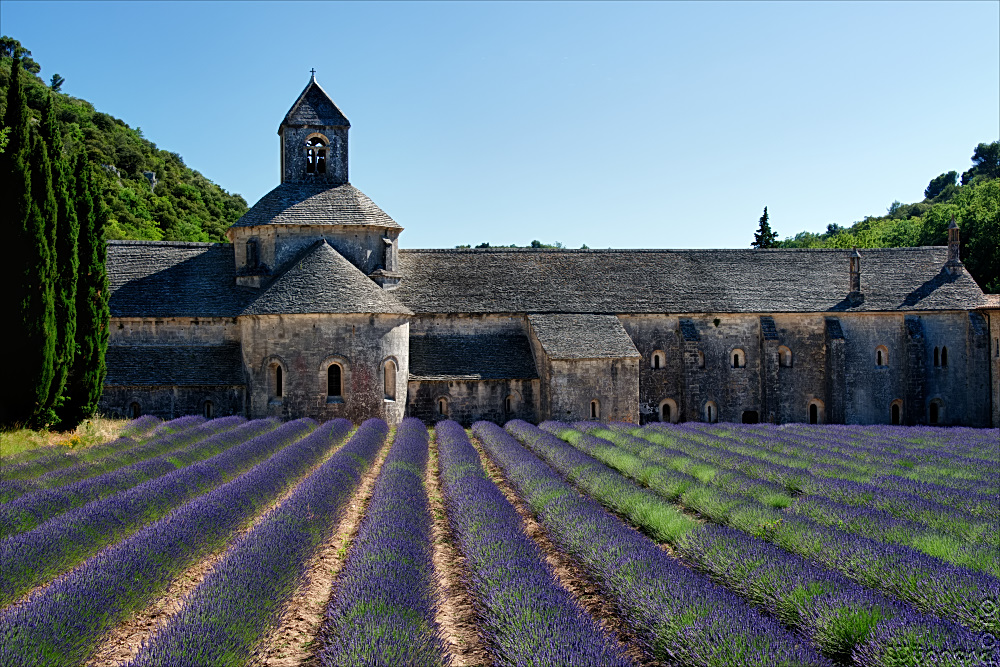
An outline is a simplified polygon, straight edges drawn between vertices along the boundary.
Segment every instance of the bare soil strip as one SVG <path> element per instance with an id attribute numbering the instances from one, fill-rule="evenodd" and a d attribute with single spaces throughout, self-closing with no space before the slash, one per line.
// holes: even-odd
<path id="1" fill-rule="evenodd" d="M 223 558 L 229 547 L 259 524 L 276 508 L 293 493 L 299 482 L 316 470 L 341 448 L 353 434 L 353 429 L 350 434 L 321 461 L 312 467 L 280 496 L 239 530 L 215 552 L 199 561 L 177 576 L 162 595 L 145 608 L 133 614 L 121 624 L 106 635 L 88 662 L 87 667 L 123 666 L 136 656 L 142 645 L 180 612 L 188 595 L 194 591 Z"/>
<path id="2" fill-rule="evenodd" d="M 434 524 L 433 529 L 434 552 L 433 561 L 438 583 L 436 593 L 438 604 L 436 620 L 442 631 L 444 641 L 451 655 L 453 667 L 468 667 L 492 664 L 492 659 L 481 638 L 479 630 L 480 624 L 473 596 L 466 583 L 470 580 L 465 558 L 459 549 L 446 516 L 440 484 L 437 443 L 432 441 L 430 458 L 425 479 Z"/>
<path id="3" fill-rule="evenodd" d="M 390 433 L 385 444 L 368 473 L 364 475 L 354 497 L 346 507 L 334 533 L 323 543 L 307 566 L 305 577 L 283 610 L 278 625 L 265 634 L 259 643 L 250 663 L 255 666 L 282 667 L 297 665 L 319 665 L 318 652 L 320 645 L 318 637 L 326 608 L 333 594 L 334 583 L 346 559 L 348 548 L 355 537 L 372 492 L 373 486 L 391 447 L 394 433 Z"/>
<path id="4" fill-rule="evenodd" d="M 520 497 L 498 467 L 490 458 L 476 437 L 470 433 L 470 440 L 477 450 L 488 474 L 522 518 L 526 534 L 540 547 L 559 584 L 570 593 L 571 597 L 600 624 L 606 634 L 618 643 L 632 662 L 640 667 L 651 667 L 665 663 L 655 660 L 644 642 L 627 623 L 627 616 L 621 613 L 612 602 L 601 593 L 598 585 L 573 558 L 559 549 L 536 520 L 529 507 Z"/>

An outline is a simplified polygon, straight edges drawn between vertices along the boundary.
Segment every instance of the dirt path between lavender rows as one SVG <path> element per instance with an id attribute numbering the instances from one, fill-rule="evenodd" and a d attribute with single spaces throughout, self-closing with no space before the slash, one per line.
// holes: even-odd
<path id="1" fill-rule="evenodd" d="M 86 664 L 89 667 L 117 667 L 126 664 L 137 655 L 143 643 L 147 641 L 180 612 L 186 599 L 204 580 L 225 555 L 229 547 L 259 524 L 276 508 L 293 493 L 298 484 L 321 466 L 353 436 L 353 430 L 343 441 L 318 463 L 313 466 L 287 488 L 283 493 L 237 531 L 216 551 L 198 561 L 174 578 L 165 592 L 143 609 L 133 614 L 106 635 Z"/>
<path id="2" fill-rule="evenodd" d="M 642 667 L 653 667 L 664 663 L 657 661 L 645 647 L 645 641 L 634 632 L 611 600 L 604 596 L 596 583 L 573 558 L 559 549 L 536 519 L 529 508 L 487 453 L 480 442 L 470 433 L 470 440 L 477 451 L 490 479 L 494 482 L 522 518 L 524 531 L 541 549 L 558 582 L 584 610 L 594 618 L 609 637 L 623 649 L 627 657 L 636 665 Z"/>
<path id="3" fill-rule="evenodd" d="M 332 597 L 336 579 L 345 562 L 349 546 L 353 542 L 367 507 L 375 482 L 392 445 L 394 433 L 391 432 L 372 466 L 363 477 L 351 501 L 347 504 L 334 532 L 319 548 L 307 565 L 305 578 L 284 608 L 277 626 L 266 633 L 258 644 L 249 664 L 257 666 L 286 667 L 297 665 L 319 665 L 320 633 L 326 608 Z"/>
<path id="4" fill-rule="evenodd" d="M 446 515 L 440 483 L 437 439 L 431 442 L 431 454 L 425 478 L 433 521 L 434 565 L 438 580 L 438 610 L 436 620 L 442 631 L 444 641 L 453 658 L 452 667 L 468 667 L 494 664 L 481 638 L 479 621 L 474 604 L 474 598 L 468 587 L 470 578 L 465 558 L 459 549 Z"/>

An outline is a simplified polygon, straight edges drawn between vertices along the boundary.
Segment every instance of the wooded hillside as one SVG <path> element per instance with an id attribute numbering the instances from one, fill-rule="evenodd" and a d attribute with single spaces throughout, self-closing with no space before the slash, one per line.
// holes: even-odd
<path id="1" fill-rule="evenodd" d="M 197 241 L 225 241 L 224 231 L 249 208 L 241 195 L 228 193 L 198 172 L 186 166 L 179 154 L 160 149 L 152 142 L 144 138 L 140 128 L 133 128 L 123 121 L 96 110 L 92 104 L 58 91 L 65 81 L 56 73 L 48 84 L 38 75 L 40 68 L 17 41 L 4 36 L 0 41 L 0 104 L 4 106 L 9 84 L 12 59 L 15 54 L 25 57 L 25 69 L 32 75 L 25 77 L 24 84 L 32 123 L 39 123 L 50 91 L 54 93 L 56 120 L 67 154 L 84 147 L 95 170 L 100 198 L 110 213 L 106 239 L 131 239 Z M 6 109 L 0 107 L 0 118 Z"/>

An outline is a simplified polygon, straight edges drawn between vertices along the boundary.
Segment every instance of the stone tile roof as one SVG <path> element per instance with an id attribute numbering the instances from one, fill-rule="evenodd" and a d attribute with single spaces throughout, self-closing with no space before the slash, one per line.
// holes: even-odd
<path id="1" fill-rule="evenodd" d="M 399 225 L 362 192 L 348 183 L 344 184 L 284 182 L 265 195 L 232 226 L 287 225 L 362 225 L 402 229 Z"/>
<path id="2" fill-rule="evenodd" d="M 191 386 L 243 386 L 245 382 L 240 344 L 236 343 L 227 343 L 222 345 L 196 346 L 109 345 L 106 356 L 108 372 L 105 382 L 107 386 L 149 386 L 168 385 Z"/>
<path id="3" fill-rule="evenodd" d="M 981 308 L 982 309 L 996 309 L 1000 310 L 1000 294 L 984 294 L 985 301 Z"/>
<path id="4" fill-rule="evenodd" d="M 532 330 L 549 359 L 562 359 L 639 358 L 639 353 L 617 317 L 613 315 L 575 314 L 532 314 L 527 317 Z"/>
<path id="5" fill-rule="evenodd" d="M 961 310 L 979 307 L 984 302 L 981 291 L 966 271 L 953 276 L 942 270 L 947 259 L 947 248 L 941 247 L 862 250 L 861 272 L 862 301 L 854 305 L 846 299 L 849 289 L 848 251 L 803 249 L 759 250 L 560 250 L 502 249 L 406 250 L 399 252 L 404 278 L 396 293 L 399 299 L 417 313 L 452 312 L 552 312 L 629 313 L 800 312 Z"/>
<path id="6" fill-rule="evenodd" d="M 538 377 L 528 339 L 524 334 L 481 334 L 477 335 L 412 335 L 409 341 L 409 380 L 443 380 L 534 379 Z"/>
<path id="7" fill-rule="evenodd" d="M 312 79 L 289 110 L 283 120 L 281 125 L 296 126 L 333 126 L 350 127 L 350 123 L 342 112 L 314 78 Z"/>
<path id="8" fill-rule="evenodd" d="M 312 245 L 261 293 L 259 297 L 246 307 L 242 314 L 251 315 L 278 314 L 337 313 L 382 313 L 411 314 L 410 310 L 399 303 L 391 293 L 383 290 L 328 244 L 324 239 Z"/>
<path id="9" fill-rule="evenodd" d="M 110 308 L 112 317 L 163 317 L 180 316 L 203 317 L 236 317 L 257 292 L 235 286 L 233 247 L 229 244 L 137 241 L 109 241 L 107 253 L 107 269 L 111 291 Z"/>

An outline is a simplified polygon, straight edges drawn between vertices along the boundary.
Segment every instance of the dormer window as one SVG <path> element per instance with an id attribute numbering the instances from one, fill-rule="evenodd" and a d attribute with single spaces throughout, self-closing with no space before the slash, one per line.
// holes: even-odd
<path id="1" fill-rule="evenodd" d="M 327 160 L 328 152 L 327 143 L 322 137 L 314 136 L 306 140 L 306 171 L 310 174 L 325 174 L 327 167 Z"/>

